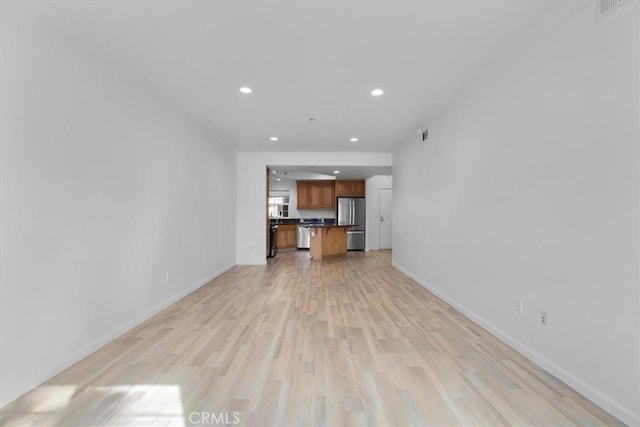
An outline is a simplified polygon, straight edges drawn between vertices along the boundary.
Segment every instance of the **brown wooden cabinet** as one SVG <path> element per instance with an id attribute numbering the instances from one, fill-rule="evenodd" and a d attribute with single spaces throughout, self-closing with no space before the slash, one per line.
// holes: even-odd
<path id="1" fill-rule="evenodd" d="M 318 181 L 297 181 L 297 209 L 325 209 L 327 210 L 335 208 L 335 189 L 333 181 L 322 180 Z"/>
<path id="2" fill-rule="evenodd" d="M 311 198 L 309 181 L 297 181 L 297 210 L 304 209 L 310 209 Z"/>
<path id="3" fill-rule="evenodd" d="M 328 182 L 324 185 L 323 192 L 323 202 L 326 209 L 334 209 L 336 201 L 335 198 L 335 186 L 334 182 Z"/>
<path id="4" fill-rule="evenodd" d="M 342 196 L 361 197 L 365 196 L 365 180 L 336 180 L 335 183 L 335 196 Z"/>
<path id="5" fill-rule="evenodd" d="M 297 245 L 296 237 L 297 235 L 297 224 L 279 224 L 278 229 L 276 235 L 276 246 L 278 249 L 295 248 Z"/>
<path id="6" fill-rule="evenodd" d="M 323 185 L 316 184 L 311 182 L 310 187 L 310 191 L 311 195 L 310 202 L 310 208 L 313 209 L 318 208 L 322 206 L 324 202 L 324 198 Z"/>

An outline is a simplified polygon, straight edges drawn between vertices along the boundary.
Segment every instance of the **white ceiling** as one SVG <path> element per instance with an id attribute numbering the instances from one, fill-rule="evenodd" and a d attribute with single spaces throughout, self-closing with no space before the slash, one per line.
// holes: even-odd
<path id="1" fill-rule="evenodd" d="M 339 151 L 388 152 L 411 136 L 476 77 L 530 33 L 541 20 L 557 11 L 559 1 L 551 0 L 299 1 L 164 1 L 116 1 L 58 2 L 38 5 L 39 13 L 64 32 L 76 46 L 85 50 L 108 71 L 123 75 L 146 91 L 237 151 Z M 245 85 L 254 89 L 251 95 L 242 95 L 238 89 Z M 369 93 L 376 87 L 386 92 L 377 99 Z M 361 140 L 355 144 L 347 142 L 353 135 Z M 279 142 L 269 142 L 269 136 L 278 136 Z"/>

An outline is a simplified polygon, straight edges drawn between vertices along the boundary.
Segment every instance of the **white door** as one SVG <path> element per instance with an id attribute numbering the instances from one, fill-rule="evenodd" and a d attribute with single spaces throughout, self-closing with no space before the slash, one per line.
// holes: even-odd
<path id="1" fill-rule="evenodd" d="M 379 191 L 379 245 L 380 249 L 392 249 L 392 189 L 387 189 L 381 188 Z"/>

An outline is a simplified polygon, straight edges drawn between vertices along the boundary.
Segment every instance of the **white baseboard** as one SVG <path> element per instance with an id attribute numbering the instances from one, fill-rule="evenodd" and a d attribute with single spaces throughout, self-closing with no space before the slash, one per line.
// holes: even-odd
<path id="1" fill-rule="evenodd" d="M 229 264 L 216 272 L 200 280 L 188 288 L 160 303 L 148 310 L 138 315 L 106 334 L 54 364 L 43 377 L 40 382 L 34 384 L 30 384 L 15 390 L 12 390 L 7 393 L 8 397 L 3 395 L 0 404 L 1 408 L 27 393 L 49 379 L 60 373 L 107 344 L 150 318 L 162 310 L 216 278 L 235 266 L 235 264 Z"/>
<path id="2" fill-rule="evenodd" d="M 428 290 L 463 314 L 472 321 L 485 329 L 531 361 L 556 377 L 593 402 L 598 405 L 630 426 L 640 426 L 640 414 L 634 414 L 632 410 L 621 405 L 553 362 L 517 340 L 470 310 L 460 304 L 441 291 L 416 276 L 395 262 L 391 262 L 395 268 Z"/>

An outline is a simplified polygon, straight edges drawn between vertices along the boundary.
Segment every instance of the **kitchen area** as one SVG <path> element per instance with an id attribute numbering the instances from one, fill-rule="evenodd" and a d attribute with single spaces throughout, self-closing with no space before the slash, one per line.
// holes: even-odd
<path id="1" fill-rule="evenodd" d="M 279 251 L 309 250 L 311 259 L 322 259 L 323 257 L 344 254 L 348 251 L 365 251 L 366 213 L 365 208 L 366 184 L 365 179 L 340 179 L 335 176 L 341 172 L 333 169 L 334 175 L 296 170 L 285 170 L 269 169 L 268 208 L 269 243 L 268 257 L 275 257 Z"/>

